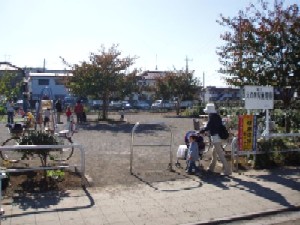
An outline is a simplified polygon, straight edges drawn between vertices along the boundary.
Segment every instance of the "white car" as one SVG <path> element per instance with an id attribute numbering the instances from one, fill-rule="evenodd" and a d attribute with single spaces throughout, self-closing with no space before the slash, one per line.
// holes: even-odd
<path id="1" fill-rule="evenodd" d="M 165 109 L 169 109 L 174 108 L 175 104 L 174 106 L 174 103 L 171 102 L 166 100 L 155 100 L 151 107 L 151 108 L 156 109 L 164 108 Z"/>

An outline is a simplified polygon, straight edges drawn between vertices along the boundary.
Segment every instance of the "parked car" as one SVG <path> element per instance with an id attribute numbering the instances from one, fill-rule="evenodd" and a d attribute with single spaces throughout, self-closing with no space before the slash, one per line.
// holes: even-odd
<path id="1" fill-rule="evenodd" d="M 66 108 L 69 106 L 72 107 L 74 107 L 76 103 L 77 98 L 75 97 L 70 96 L 66 96 L 63 100 L 63 107 Z"/>
<path id="2" fill-rule="evenodd" d="M 144 101 L 136 101 L 133 103 L 133 107 L 137 109 L 147 110 L 151 108 L 151 106 L 148 102 Z"/>
<path id="3" fill-rule="evenodd" d="M 152 109 L 171 109 L 175 107 L 175 104 L 169 101 L 165 100 L 155 100 L 153 104 L 151 106 Z"/>
<path id="4" fill-rule="evenodd" d="M 89 104 L 92 109 L 97 110 L 101 109 L 103 105 L 103 100 L 90 100 Z"/>
<path id="5" fill-rule="evenodd" d="M 122 103 L 121 108 L 124 109 L 128 109 L 132 108 L 131 104 L 127 101 L 122 101 Z"/>
<path id="6" fill-rule="evenodd" d="M 111 109 L 118 110 L 122 109 L 122 101 L 111 101 L 109 104 L 109 108 Z"/>
<path id="7" fill-rule="evenodd" d="M 180 104 L 180 108 L 183 109 L 191 108 L 193 105 L 193 101 L 189 100 L 183 100 L 185 101 L 181 101 Z M 175 107 L 177 103 L 178 102 L 174 101 L 174 105 Z"/>

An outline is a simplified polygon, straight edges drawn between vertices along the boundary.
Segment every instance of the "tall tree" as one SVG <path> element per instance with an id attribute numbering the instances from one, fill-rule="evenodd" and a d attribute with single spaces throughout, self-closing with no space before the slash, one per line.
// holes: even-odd
<path id="1" fill-rule="evenodd" d="M 187 72 L 178 71 L 174 70 L 176 71 L 170 71 L 165 74 L 165 76 L 161 76 L 156 78 L 157 84 L 157 97 L 160 97 L 164 99 L 168 99 L 175 98 L 176 100 L 176 114 L 179 115 L 180 111 L 180 103 L 184 100 L 186 99 L 191 100 L 195 98 L 195 94 L 198 92 L 199 88 L 199 79 L 193 77 L 193 73 Z"/>
<path id="2" fill-rule="evenodd" d="M 250 85 L 271 85 L 281 92 L 280 96 L 286 110 L 290 109 L 292 99 L 294 92 L 299 92 L 300 88 L 300 23 L 299 6 L 295 4 L 290 6 L 284 7 L 284 2 L 275 0 L 273 8 L 271 10 L 266 0 L 259 0 L 260 4 L 257 8 L 253 3 L 244 11 L 240 11 L 237 16 L 230 18 L 222 16 L 218 23 L 231 29 L 220 37 L 226 42 L 224 46 L 218 48 L 217 53 L 220 57 L 222 67 L 219 71 L 228 75 L 225 79 L 228 84 L 239 86 Z M 288 113 L 286 116 L 286 133 L 290 130 Z"/>
<path id="3" fill-rule="evenodd" d="M 97 53 L 91 53 L 88 61 L 84 61 L 79 64 L 75 64 L 73 67 L 73 76 L 70 76 L 68 82 L 68 86 L 74 94 L 85 96 L 92 96 L 103 100 L 102 115 L 102 119 L 107 119 L 107 116 L 109 101 L 112 97 L 117 97 L 125 95 L 129 89 L 127 80 L 130 80 L 129 77 L 134 77 L 137 71 L 135 69 L 131 72 L 128 71 L 130 66 L 134 64 L 136 58 L 128 56 L 121 58 L 121 52 L 117 49 L 119 45 L 113 45 L 107 49 L 103 46 L 101 48 Z"/>
<path id="4" fill-rule="evenodd" d="M 221 19 L 217 22 L 221 25 L 229 28 L 229 31 L 225 32 L 221 37 L 226 44 L 218 48 L 217 52 L 222 67 L 219 71 L 227 75 L 225 79 L 228 84 L 237 86 L 252 85 L 271 85 L 281 90 L 281 95 L 285 108 L 289 108 L 292 96 L 295 91 L 299 91 L 300 83 L 300 23 L 299 6 L 295 5 L 284 7 L 283 1 L 275 1 L 273 8 L 271 9 L 266 0 L 260 0 L 258 6 L 252 4 L 244 11 L 240 11 L 237 16 L 231 18 L 221 15 Z"/>

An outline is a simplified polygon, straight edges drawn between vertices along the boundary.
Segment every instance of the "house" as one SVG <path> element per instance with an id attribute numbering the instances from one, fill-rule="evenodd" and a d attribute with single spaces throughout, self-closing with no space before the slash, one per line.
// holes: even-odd
<path id="1" fill-rule="evenodd" d="M 209 102 L 224 102 L 241 101 L 242 91 L 240 88 L 220 87 L 212 86 L 207 86 L 207 87 L 203 89 L 202 95 L 201 97 L 202 101 L 206 103 Z"/>
<path id="2" fill-rule="evenodd" d="M 49 98 L 53 100 L 58 99 L 63 99 L 67 96 L 69 95 L 69 91 L 65 85 L 65 78 L 73 75 L 68 71 L 45 71 L 47 72 L 39 73 L 34 73 L 30 72 L 29 75 L 29 80 L 28 84 L 31 95 L 31 99 L 33 100 L 37 100 L 43 97 L 42 95 L 48 95 Z"/>

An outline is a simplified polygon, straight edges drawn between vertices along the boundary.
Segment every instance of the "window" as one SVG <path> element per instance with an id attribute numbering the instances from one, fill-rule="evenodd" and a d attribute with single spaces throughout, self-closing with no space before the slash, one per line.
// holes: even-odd
<path id="1" fill-rule="evenodd" d="M 38 85 L 49 85 L 49 79 L 39 79 L 38 81 Z"/>

